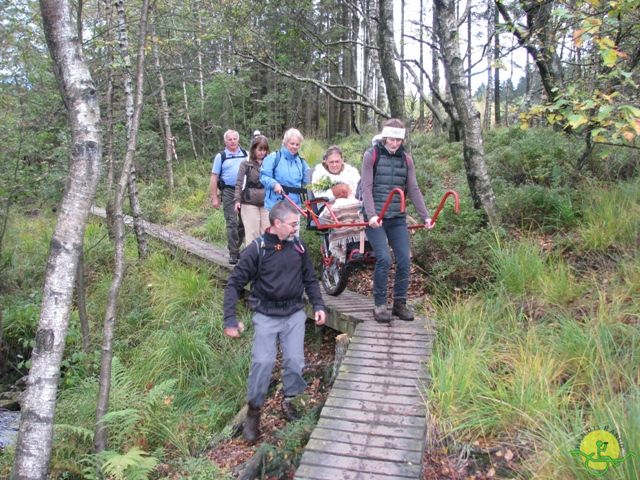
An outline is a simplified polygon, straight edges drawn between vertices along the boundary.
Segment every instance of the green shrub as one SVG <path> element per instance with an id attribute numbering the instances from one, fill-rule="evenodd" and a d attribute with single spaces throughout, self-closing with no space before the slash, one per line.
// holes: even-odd
<path id="1" fill-rule="evenodd" d="M 563 189 L 549 188 L 537 185 L 523 185 L 517 188 L 508 187 L 498 196 L 497 201 L 500 206 L 501 217 L 505 225 L 522 229 L 526 231 L 535 230 L 550 231 L 565 230 L 574 226 L 577 220 L 575 206 L 570 192 Z"/>
<path id="2" fill-rule="evenodd" d="M 550 129 L 531 129 L 524 133 L 515 128 L 507 132 L 499 131 L 495 134 L 495 142 L 492 134 L 488 135 L 485 150 L 487 163 L 491 177 L 495 179 L 502 178 L 512 185 L 532 184 L 549 187 L 559 187 L 571 184 L 574 178 L 574 160 L 576 156 L 576 152 L 580 150 L 576 139 Z"/>

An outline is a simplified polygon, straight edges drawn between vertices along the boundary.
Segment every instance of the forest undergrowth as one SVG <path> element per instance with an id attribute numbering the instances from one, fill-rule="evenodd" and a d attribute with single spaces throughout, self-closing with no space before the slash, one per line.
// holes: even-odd
<path id="1" fill-rule="evenodd" d="M 607 471 L 607 478 L 640 479 L 640 188 L 637 153 L 599 149 L 586 169 L 575 171 L 576 146 L 565 136 L 546 130 L 510 130 L 492 131 L 486 138 L 487 160 L 504 221 L 501 229 L 489 230 L 469 200 L 460 145 L 448 143 L 445 138 L 414 134 L 412 149 L 428 206 L 433 209 L 447 188 L 460 192 L 462 213 L 456 217 L 447 206 L 434 230 L 413 236 L 413 272 L 410 301 L 436 321 L 437 334 L 429 367 L 432 383 L 425 393 L 429 430 L 424 479 L 493 478 L 587 479 L 589 475 L 572 453 L 586 433 L 595 428 L 611 430 L 634 456 Z M 229 424 L 243 404 L 250 356 L 251 314 L 241 305 L 240 314 L 250 330 L 238 341 L 222 336 L 222 285 L 214 281 L 213 266 L 193 263 L 153 242 L 150 258 L 138 261 L 132 234 L 127 239 L 128 268 L 119 303 L 110 410 L 106 420 L 109 427 L 109 450 L 99 455 L 91 454 L 102 323 L 113 262 L 113 248 L 103 224 L 96 218 L 86 228 L 85 265 L 92 348 L 83 351 L 77 310 L 72 315 L 60 386 L 50 478 L 100 478 L 232 478 L 255 450 L 233 435 Z M 14 383 L 27 373 L 39 311 L 44 271 L 54 215 L 46 203 L 28 215 L 12 212 L 2 255 L 3 382 Z M 159 174 L 140 179 L 142 209 L 150 221 L 170 225 L 213 243 L 225 244 L 223 213 L 207 208 L 209 162 L 176 164 L 176 189 L 169 194 Z M 290 478 L 327 392 L 326 382 L 332 359 L 333 333 L 309 327 L 307 341 L 309 393 L 307 417 L 287 426 L 278 410 L 278 374 L 265 420 L 266 478 Z M 348 162 L 358 166 L 368 138 L 350 137 L 341 143 Z M 354 271 L 349 287 L 370 295 L 371 270 Z M 301 151 L 311 165 L 319 163 L 325 144 L 306 140 Z M 312 232 L 302 234 L 319 265 L 319 237 Z M 8 474 L 13 453 L 7 448 L 0 453 L 0 478 Z"/>

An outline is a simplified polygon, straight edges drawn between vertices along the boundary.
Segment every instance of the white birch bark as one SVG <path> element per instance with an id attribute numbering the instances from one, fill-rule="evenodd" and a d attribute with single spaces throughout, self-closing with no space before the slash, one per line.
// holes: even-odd
<path id="1" fill-rule="evenodd" d="M 460 51 L 458 25 L 456 14 L 456 0 L 435 0 L 438 36 L 443 53 L 443 61 L 453 103 L 461 124 L 463 137 L 463 155 L 467 179 L 475 208 L 483 209 L 490 224 L 496 226 L 499 222 L 498 212 L 493 191 L 484 158 L 484 151 L 480 115 L 473 103 L 466 84 L 463 59 Z"/>
<path id="2" fill-rule="evenodd" d="M 27 382 L 27 387 L 21 403 L 22 417 L 11 476 L 13 480 L 43 480 L 47 478 L 51 452 L 57 389 L 65 340 L 72 303 L 77 264 L 83 241 L 85 228 L 98 183 L 101 164 L 101 136 L 99 103 L 96 88 L 83 57 L 68 0 L 41 0 L 40 4 L 45 34 L 61 93 L 68 111 L 72 138 L 69 176 L 52 239 L 48 258 L 40 317 L 31 359 L 32 363 Z"/>

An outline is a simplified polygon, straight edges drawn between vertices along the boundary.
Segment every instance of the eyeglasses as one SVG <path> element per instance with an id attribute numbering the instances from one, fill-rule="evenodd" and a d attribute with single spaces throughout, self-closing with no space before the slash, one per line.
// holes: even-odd
<path id="1" fill-rule="evenodd" d="M 285 222 L 284 220 L 280 220 L 280 223 L 287 225 L 292 228 L 297 228 L 300 226 L 300 222 L 299 221 Z"/>

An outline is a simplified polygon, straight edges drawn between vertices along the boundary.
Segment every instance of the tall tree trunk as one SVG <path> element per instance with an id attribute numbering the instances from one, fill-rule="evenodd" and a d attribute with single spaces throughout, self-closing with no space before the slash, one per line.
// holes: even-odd
<path id="1" fill-rule="evenodd" d="M 424 14 L 424 0 L 420 0 L 420 6 L 419 21 L 420 25 L 419 32 L 419 57 L 420 65 L 424 65 L 424 43 L 423 34 L 424 30 L 423 26 Z M 421 95 L 419 106 L 419 115 L 418 126 L 421 131 L 424 131 L 425 127 L 425 113 L 424 102 Z M 424 93 L 424 72 L 422 67 L 420 70 L 420 90 Z"/>
<path id="2" fill-rule="evenodd" d="M 467 51 L 466 55 L 467 57 L 467 87 L 470 94 L 472 94 L 471 82 L 472 70 L 472 30 L 471 26 L 472 18 L 472 13 L 471 2 L 468 6 L 467 13 Z"/>
<path id="3" fill-rule="evenodd" d="M 393 18 L 393 2 L 390 0 L 379 0 L 379 19 L 377 37 L 377 44 L 379 51 L 380 68 L 385 85 L 389 104 L 389 110 L 392 117 L 404 119 L 405 113 L 401 82 L 398 76 L 395 66 L 395 47 Z"/>
<path id="4" fill-rule="evenodd" d="M 126 16 L 124 5 L 124 0 L 115 0 L 116 9 L 118 14 L 118 40 L 124 65 L 123 78 L 125 98 L 125 105 L 127 144 L 129 144 L 129 140 L 133 134 L 133 121 L 134 101 L 132 89 L 131 62 L 129 51 Z M 139 257 L 144 258 L 147 254 L 147 244 L 143 228 L 140 222 L 141 214 L 141 209 L 138 198 L 137 184 L 135 162 L 132 161 L 129 166 L 130 170 L 128 173 L 128 190 L 132 216 L 137 243 Z M 137 90 L 143 87 L 137 84 Z"/>
<path id="5" fill-rule="evenodd" d="M 184 73 L 184 66 L 182 56 L 182 54 L 179 55 L 180 64 L 181 76 L 182 74 L 181 83 L 182 87 L 183 99 L 185 111 L 185 121 L 187 125 L 190 143 L 192 148 L 192 151 L 196 160 L 199 158 L 196 146 L 191 119 L 188 95 Z"/>
<path id="6" fill-rule="evenodd" d="M 140 19 L 138 60 L 137 67 L 136 92 L 131 124 L 131 134 L 128 139 L 125 158 L 119 181 L 115 188 L 114 201 L 115 263 L 113 280 L 109 291 L 105 313 L 98 398 L 96 412 L 96 426 L 94 438 L 94 447 L 96 452 L 100 452 L 107 448 L 107 432 L 106 427 L 102 420 L 108 409 L 111 380 L 111 371 L 113 352 L 112 347 L 115 328 L 117 301 L 125 270 L 124 245 L 124 233 L 123 205 L 126 192 L 133 166 L 143 100 L 145 53 L 146 42 L 147 20 L 149 5 L 149 0 L 143 0 Z"/>
<path id="7" fill-rule="evenodd" d="M 104 160 L 107 166 L 107 191 L 111 191 L 113 185 L 114 175 L 114 171 L 113 138 L 114 134 L 113 125 L 113 102 L 114 98 L 113 87 L 113 49 L 112 42 L 113 38 L 112 27 L 112 0 L 104 0 L 106 5 L 105 9 L 106 23 L 106 38 L 107 60 L 107 85 L 105 98 L 106 104 L 106 126 L 105 131 L 106 135 L 105 142 L 105 156 Z"/>
<path id="8" fill-rule="evenodd" d="M 154 19 L 152 36 L 153 44 L 153 52 L 155 60 L 156 71 L 159 83 L 162 123 L 163 123 L 166 169 L 167 183 L 170 191 L 174 190 L 174 182 L 173 163 L 174 139 L 171 127 L 169 109 L 165 88 L 165 84 L 161 69 L 158 45 L 158 40 L 155 21 Z"/>
<path id="9" fill-rule="evenodd" d="M 557 45 L 556 36 L 559 32 L 554 31 L 552 20 L 553 16 L 553 11 L 556 7 L 554 2 L 527 2 L 521 0 L 520 3 L 525 12 L 527 23 L 526 28 L 512 19 L 508 9 L 502 0 L 495 0 L 496 7 L 522 47 L 524 47 L 531 56 L 537 66 L 541 81 L 549 102 L 554 103 L 560 94 L 563 83 L 563 74 L 559 57 L 557 53 Z"/>
<path id="10" fill-rule="evenodd" d="M 363 40 L 362 58 L 363 72 L 362 77 L 363 81 L 362 92 L 365 97 L 373 99 L 374 97 L 373 90 L 374 92 L 373 57 L 371 47 L 372 43 L 371 36 L 371 6 L 372 0 L 363 0 Z M 361 110 L 360 120 L 362 124 L 369 124 L 371 117 L 370 109 L 366 108 Z"/>
<path id="11" fill-rule="evenodd" d="M 489 130 L 491 127 L 491 116 L 493 96 L 493 81 L 494 59 L 494 49 L 489 47 L 491 40 L 496 34 L 496 26 L 494 13 L 495 7 L 493 2 L 488 2 L 486 14 L 487 22 L 487 81 L 485 95 L 483 122 L 483 126 L 484 130 Z"/>
<path id="12" fill-rule="evenodd" d="M 71 155 L 69 175 L 51 242 L 45 277 L 40 317 L 31 359 L 31 366 L 27 381 L 27 388 L 22 400 L 22 415 L 11 478 L 15 480 L 42 480 L 47 478 L 51 453 L 56 396 L 64 345 L 72 303 L 76 270 L 90 208 L 98 185 L 102 153 L 99 102 L 96 88 L 83 57 L 75 26 L 72 22 L 71 6 L 67 0 L 40 0 L 40 6 L 45 34 L 62 97 L 68 111 L 71 130 Z"/>
<path id="13" fill-rule="evenodd" d="M 500 100 L 501 93 L 500 92 L 500 69 L 497 65 L 494 72 L 494 109 L 495 123 L 496 127 L 500 126 L 502 122 L 501 116 L 500 105 L 501 101 Z M 496 64 L 500 61 L 500 49 L 499 34 L 496 27 L 494 38 L 494 52 L 493 56 Z M 496 7 L 494 14 L 494 23 L 497 27 L 499 20 L 499 13 Z"/>
<path id="14" fill-rule="evenodd" d="M 441 56 L 438 47 L 436 28 L 437 19 L 436 18 L 436 10 L 433 6 L 432 17 L 432 39 L 431 56 L 432 64 L 431 62 L 432 78 L 432 89 L 434 93 L 432 96 L 432 103 L 436 111 L 440 111 L 439 91 L 440 77 L 439 60 Z M 434 133 L 442 133 L 444 130 L 443 125 L 434 118 L 433 121 L 433 129 Z"/>
<path id="15" fill-rule="evenodd" d="M 437 32 L 443 52 L 445 69 L 455 109 L 462 125 L 463 141 L 463 154 L 467 179 L 475 208 L 483 209 L 491 225 L 497 226 L 499 222 L 497 207 L 488 172 L 485 165 L 483 141 L 481 130 L 480 114 L 474 106 L 465 83 L 464 66 L 458 41 L 459 37 L 455 12 L 455 0 L 435 0 L 435 4 L 437 20 Z"/>
<path id="16" fill-rule="evenodd" d="M 82 249 L 81 249 L 79 254 L 76 281 L 76 303 L 78 310 L 79 321 L 81 329 L 83 350 L 87 354 L 90 348 L 90 330 L 86 307 L 86 290 L 84 276 L 84 257 Z"/>

